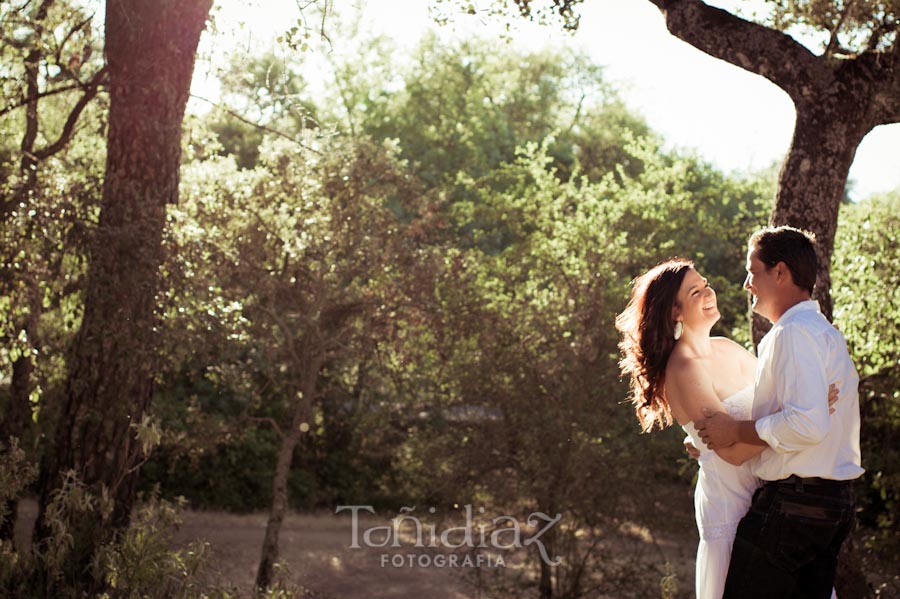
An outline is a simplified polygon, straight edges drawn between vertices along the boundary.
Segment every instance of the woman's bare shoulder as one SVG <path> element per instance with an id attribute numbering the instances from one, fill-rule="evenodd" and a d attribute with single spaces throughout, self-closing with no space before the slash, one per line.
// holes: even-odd
<path id="1" fill-rule="evenodd" d="M 666 372 L 666 388 L 667 398 L 676 419 L 681 425 L 694 420 L 702 416 L 702 408 L 721 409 L 713 384 L 706 360 L 681 353 L 676 351 L 670 357 Z"/>
<path id="2" fill-rule="evenodd" d="M 756 357 L 748 350 L 738 343 L 725 337 L 715 337 L 711 339 L 713 347 L 720 360 L 733 363 L 739 364 L 741 373 L 751 377 L 755 372 L 757 364 Z"/>
<path id="3" fill-rule="evenodd" d="M 726 337 L 719 336 L 715 337 L 711 337 L 711 342 L 714 348 L 718 351 L 736 352 L 749 353 L 747 349 L 738 343 Z"/>
<path id="4" fill-rule="evenodd" d="M 713 345 L 719 347 L 739 347 L 741 346 L 729 338 L 722 336 L 713 336 L 709 338 Z"/>
<path id="5" fill-rule="evenodd" d="M 666 379 L 676 384 L 693 383 L 705 380 L 709 378 L 709 374 L 701 359 L 676 350 L 670 356 L 666 370 Z"/>

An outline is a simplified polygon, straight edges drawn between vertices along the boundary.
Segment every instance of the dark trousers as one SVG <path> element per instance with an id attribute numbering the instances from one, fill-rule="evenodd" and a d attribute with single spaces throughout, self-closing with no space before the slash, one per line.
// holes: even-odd
<path id="1" fill-rule="evenodd" d="M 801 479 L 795 476 L 783 481 L 768 482 L 755 492 L 750 509 L 739 525 L 734 543 L 723 599 L 829 599 L 832 591 L 838 555 L 842 544 L 853 527 L 855 500 L 852 481 L 831 481 L 820 479 Z"/>

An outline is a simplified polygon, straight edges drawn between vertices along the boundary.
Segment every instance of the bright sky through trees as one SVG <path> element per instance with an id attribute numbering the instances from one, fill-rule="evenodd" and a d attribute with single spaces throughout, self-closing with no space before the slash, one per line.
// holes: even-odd
<path id="1" fill-rule="evenodd" d="M 583 4 L 580 30 L 572 38 L 556 27 L 538 27 L 513 18 L 513 43 L 526 47 L 574 43 L 586 49 L 598 64 L 605 66 L 608 79 L 613 82 L 630 106 L 645 116 L 653 129 L 661 133 L 671 146 L 695 150 L 725 171 L 760 169 L 782 161 L 789 147 L 795 113 L 789 97 L 767 80 L 709 56 L 668 34 L 659 11 L 650 3 L 642 0 L 592 0 Z M 297 0 L 217 0 L 214 13 L 219 34 L 202 40 L 201 55 L 217 59 L 235 51 L 261 52 L 300 17 Z M 457 16 L 450 25 L 438 26 L 429 14 L 429 0 L 328 0 L 344 15 L 358 6 L 363 12 L 362 23 L 373 31 L 392 37 L 401 49 L 412 47 L 429 27 L 446 36 L 497 35 L 502 29 L 497 19 Z M 900 124 L 877 127 L 862 141 L 850 172 L 851 197 L 857 199 L 900 187 Z M 195 77 L 194 92 L 207 98 L 216 94 L 209 67 L 199 63 Z M 331 41 L 335 52 L 353 52 L 353 41 L 335 36 Z M 714 3 L 729 9 L 735 2 L 723 1 Z"/>

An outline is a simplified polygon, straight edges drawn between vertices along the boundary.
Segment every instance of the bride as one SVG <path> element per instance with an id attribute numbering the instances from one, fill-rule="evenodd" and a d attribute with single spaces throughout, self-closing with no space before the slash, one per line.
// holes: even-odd
<path id="1" fill-rule="evenodd" d="M 724 411 L 739 420 L 751 419 L 756 365 L 756 358 L 741 346 L 727 338 L 710 336 L 711 327 L 720 319 L 714 291 L 688 260 L 677 258 L 662 263 L 635 280 L 631 301 L 616 320 L 616 327 L 622 335 L 620 346 L 623 356 L 620 364 L 623 374 L 629 376 L 636 413 L 643 430 L 648 432 L 657 424 L 662 428 L 677 421 L 690 436 L 699 453 L 700 469 L 695 494 L 695 513 L 700 538 L 696 561 L 696 599 L 721 599 L 730 560 L 733 541 L 739 521 L 748 512 L 753 494 L 760 484 L 745 461 L 765 450 L 764 446 L 738 444 L 712 451 L 701 442 L 692 422 L 704 417 L 703 410 Z M 836 399 L 836 390 L 829 389 L 830 404 Z"/>

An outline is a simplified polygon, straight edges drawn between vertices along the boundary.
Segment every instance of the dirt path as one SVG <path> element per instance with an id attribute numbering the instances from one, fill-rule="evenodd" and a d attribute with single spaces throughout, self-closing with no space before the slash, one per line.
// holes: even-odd
<path id="1" fill-rule="evenodd" d="M 287 569 L 282 578 L 291 587 L 302 587 L 309 599 L 486 599 L 494 595 L 490 592 L 480 592 L 474 583 L 477 568 L 435 566 L 435 554 L 411 547 L 406 541 L 399 549 L 364 547 L 353 550 L 350 513 L 321 512 L 313 514 L 289 514 L 284 521 L 280 537 L 281 557 Z M 693 598 L 694 555 L 697 541 L 687 496 L 682 492 L 672 492 L 658 506 L 667 520 L 652 534 L 645 528 L 624 522 L 617 530 L 608 530 L 602 545 L 604 576 L 615 576 L 605 590 L 589 593 L 590 599 L 611 599 L 659 597 L 659 584 L 668 562 L 677 576 L 677 599 Z M 234 514 L 226 512 L 183 510 L 183 523 L 174 534 L 174 542 L 178 547 L 202 540 L 209 543 L 210 554 L 203 581 L 228 590 L 241 599 L 250 598 L 267 519 L 266 513 Z M 27 499 L 21 502 L 16 530 L 17 547 L 27 546 L 37 509 L 35 500 Z M 520 564 L 507 556 L 506 567 L 483 567 L 480 571 L 486 579 L 501 574 L 509 582 L 521 571 Z M 409 566 L 406 559 L 401 567 L 392 566 L 391 557 L 411 553 L 431 559 L 431 564 Z M 387 524 L 387 516 L 360 516 L 360 530 Z M 882 596 L 895 598 L 896 582 L 878 579 L 871 582 L 893 585 Z M 518 587 L 506 585 L 505 597 L 517 596 Z M 532 586 L 525 596 L 538 596 Z"/>
<path id="2" fill-rule="evenodd" d="M 482 599 L 491 595 L 480 591 L 474 584 L 476 569 L 469 567 L 436 566 L 435 553 L 426 553 L 405 542 L 399 549 L 364 547 L 353 550 L 351 517 L 348 512 L 338 514 L 322 512 L 313 514 L 290 514 L 285 518 L 280 535 L 281 559 L 287 567 L 282 579 L 292 586 L 301 587 L 314 599 Z M 183 523 L 175 533 L 175 544 L 180 547 L 201 539 L 209 543 L 210 554 L 204 580 L 232 591 L 240 597 L 251 597 L 267 518 L 266 513 L 234 514 L 225 512 L 185 510 L 182 514 Z M 691 597 L 696 534 L 689 519 L 652 540 L 647 529 L 623 527 L 610 535 L 605 552 L 612 561 L 618 556 L 633 555 L 635 546 L 643 546 L 643 574 L 656 594 L 665 561 L 670 561 L 679 578 L 678 598 Z M 25 499 L 20 506 L 16 537 L 19 548 L 27 543 L 36 513 L 36 502 Z M 484 577 L 521 572 L 519 564 L 507 555 L 505 568 L 485 567 L 480 570 Z M 359 520 L 360 539 L 365 528 L 387 525 L 387 516 L 361 516 Z M 392 566 L 391 557 L 410 555 L 430 560 L 428 564 L 410 566 L 406 556 L 401 567 Z M 614 597 L 634 596 L 620 587 Z M 595 592 L 591 597 L 601 599 L 611 596 Z M 635 587 L 635 581 L 631 577 L 624 587 Z"/>
<path id="3" fill-rule="evenodd" d="M 382 566 L 382 553 L 393 554 L 388 550 L 369 548 L 351 549 L 351 523 L 349 514 L 291 514 L 286 517 L 280 534 L 281 560 L 286 563 L 289 570 L 288 580 L 312 591 L 313 596 L 328 599 L 389 599 L 426 597 L 430 599 L 463 599 L 469 597 L 465 584 L 455 569 L 432 567 L 392 567 L 389 557 Z M 242 592 L 249 591 L 253 586 L 266 524 L 266 514 L 235 515 L 223 512 L 189 512 L 184 513 L 184 522 L 176 536 L 177 540 L 186 543 L 200 538 L 209 541 L 213 551 L 213 569 L 218 571 L 218 579 L 235 585 Z M 361 521 L 361 526 L 385 525 L 383 521 Z"/>
<path id="4" fill-rule="evenodd" d="M 350 548 L 352 530 L 350 514 L 319 513 L 315 514 L 290 514 L 285 518 L 280 535 L 281 559 L 288 569 L 282 578 L 291 585 L 301 586 L 315 599 L 398 599 L 402 598 L 465 599 L 472 596 L 471 587 L 463 578 L 461 568 L 437 567 L 432 564 L 427 567 L 396 567 L 391 564 L 391 557 L 405 549 Z M 208 580 L 216 585 L 235 589 L 242 597 L 251 595 L 267 520 L 267 514 L 234 514 L 225 512 L 185 510 L 182 514 L 183 522 L 174 535 L 176 546 L 183 546 L 195 541 L 207 541 L 210 546 L 210 557 L 205 575 Z M 26 498 L 20 504 L 16 530 L 16 543 L 19 548 L 28 545 L 37 509 L 36 501 Z M 384 526 L 386 520 L 360 517 L 360 530 L 374 526 Z"/>
<path id="5" fill-rule="evenodd" d="M 281 533 L 281 558 L 289 568 L 288 581 L 306 588 L 315 599 L 473 599 L 490 596 L 479 592 L 474 583 L 474 568 L 435 566 L 435 553 L 430 554 L 404 543 L 399 549 L 363 547 L 351 549 L 352 535 L 350 513 L 335 514 L 323 512 L 315 514 L 292 514 L 285 518 Z M 212 562 L 216 581 L 232 584 L 243 594 L 252 589 L 266 522 L 266 514 L 237 515 L 224 512 L 187 512 L 176 539 L 186 543 L 199 539 L 209 540 L 213 553 Z M 678 597 L 692 597 L 695 539 L 677 539 L 669 537 L 655 540 L 667 558 L 672 561 L 680 580 Z M 386 518 L 360 517 L 360 531 L 370 527 L 387 525 Z M 640 544 L 649 533 L 645 530 L 628 534 L 632 542 Z M 410 553 L 429 562 L 425 566 L 408 564 Z M 620 548 L 625 533 L 620 533 L 610 542 Z M 507 556 L 506 568 L 516 569 L 520 566 Z M 391 559 L 395 554 L 403 566 L 393 567 Z M 493 568 L 482 568 L 484 575 L 490 577 Z"/>

